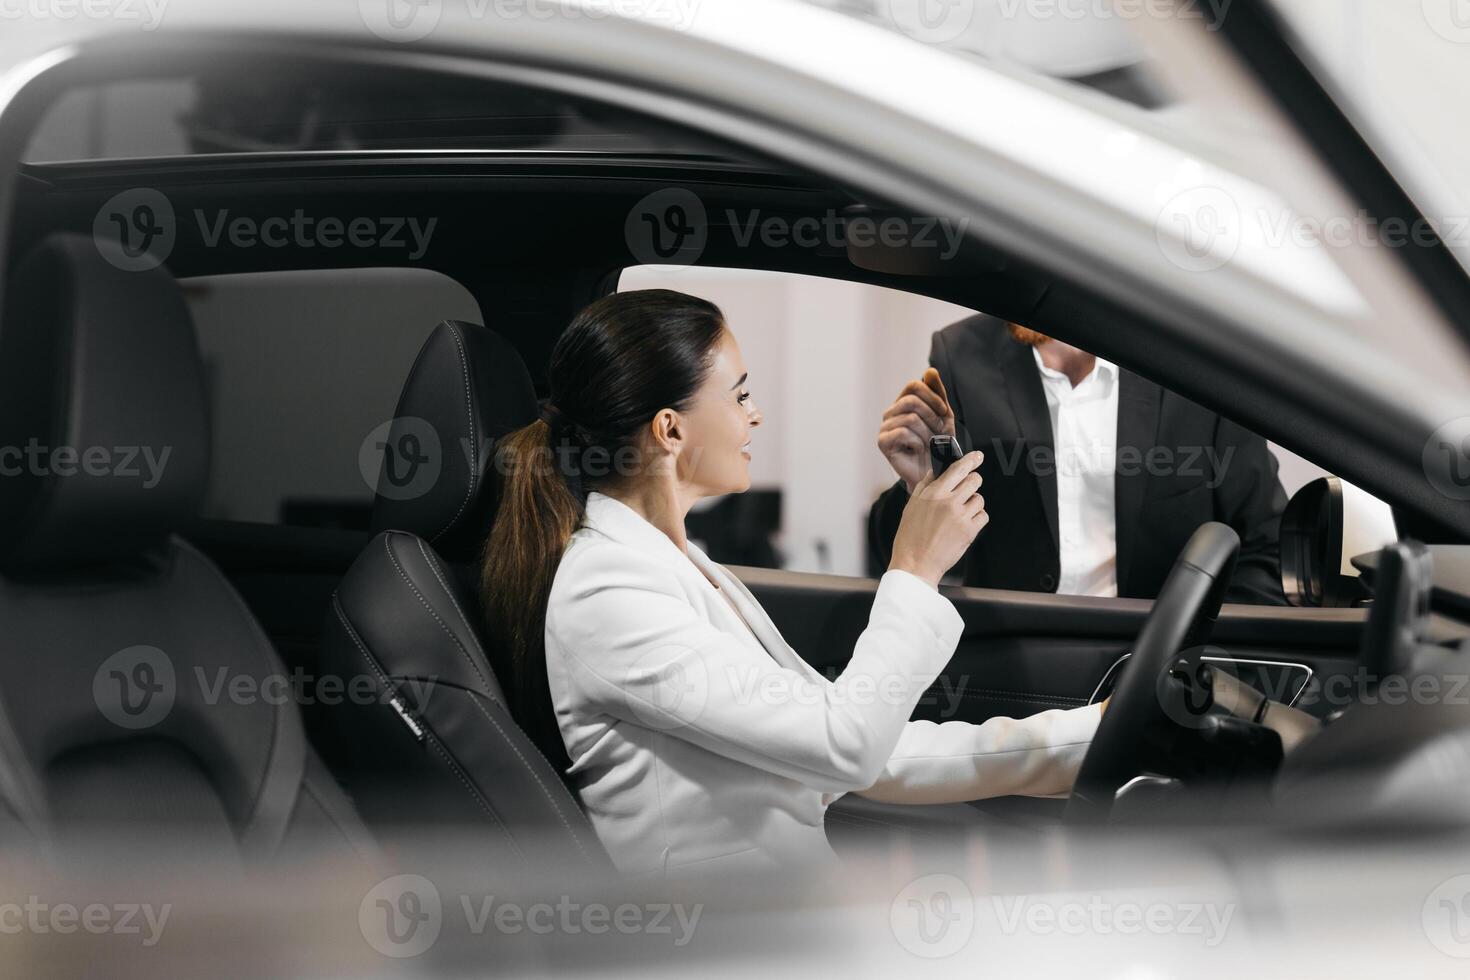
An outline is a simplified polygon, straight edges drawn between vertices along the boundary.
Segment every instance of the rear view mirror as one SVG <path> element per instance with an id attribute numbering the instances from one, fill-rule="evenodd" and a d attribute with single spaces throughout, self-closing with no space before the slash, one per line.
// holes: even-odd
<path id="1" fill-rule="evenodd" d="M 1289 603 L 1296 606 L 1327 607 L 1350 607 L 1369 596 L 1357 570 L 1351 563 L 1352 556 L 1377 551 L 1399 539 L 1390 506 L 1351 484 L 1334 477 L 1324 477 L 1306 484 L 1293 496 L 1283 514 L 1280 535 L 1282 586 Z"/>

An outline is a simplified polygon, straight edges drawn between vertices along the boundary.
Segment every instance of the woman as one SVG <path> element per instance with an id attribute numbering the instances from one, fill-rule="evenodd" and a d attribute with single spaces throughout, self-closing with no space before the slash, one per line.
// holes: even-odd
<path id="1" fill-rule="evenodd" d="M 1097 706 L 982 724 L 909 722 L 912 709 L 952 656 L 964 625 L 936 586 L 988 521 L 979 489 L 979 452 L 921 483 L 903 511 L 889 568 L 880 581 L 866 629 L 841 677 L 828 681 L 790 649 L 745 586 L 685 538 L 684 517 L 697 500 L 749 488 L 750 430 L 759 425 L 739 347 L 714 304 L 672 291 L 649 290 L 608 296 L 581 312 L 557 343 L 549 365 L 550 401 L 543 419 L 509 435 L 501 444 L 502 498 L 484 563 L 484 595 L 491 625 L 511 650 L 518 718 L 548 750 L 564 748 L 584 808 L 619 870 L 634 874 L 758 865 L 786 868 L 834 859 L 823 830 L 825 807 L 846 791 L 893 803 L 951 802 L 1007 794 L 1052 795 L 1067 792 L 1101 715 Z"/>

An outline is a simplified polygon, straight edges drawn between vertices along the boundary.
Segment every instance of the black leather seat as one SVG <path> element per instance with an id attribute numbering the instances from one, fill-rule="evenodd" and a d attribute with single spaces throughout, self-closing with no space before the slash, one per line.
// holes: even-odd
<path id="1" fill-rule="evenodd" d="M 375 834 L 398 842 L 429 824 L 452 830 L 475 847 L 476 858 L 504 866 L 549 863 L 602 870 L 612 867 L 591 826 L 557 773 L 513 720 L 483 641 L 477 583 L 479 561 L 495 504 L 494 440 L 536 419 L 538 408 L 532 383 L 521 358 L 507 341 L 483 326 L 446 320 L 431 333 L 409 374 L 387 440 L 386 472 L 381 475 L 373 525 L 380 531 L 341 581 L 329 612 L 321 654 L 324 672 L 348 678 L 371 677 L 374 697 L 346 699 L 332 710 L 342 756 L 331 761 Z M 406 466 L 415 458 L 431 468 L 423 480 Z M 437 443 L 443 460 L 435 479 L 431 447 Z"/>
<path id="2" fill-rule="evenodd" d="M 371 857 L 374 846 L 335 782 L 307 743 L 296 702 L 270 694 L 288 676 L 264 632 L 216 566 L 173 532 L 194 518 L 205 492 L 210 450 L 204 375 L 193 327 L 178 287 L 166 271 L 127 272 L 105 259 L 92 239 L 55 235 L 24 260 L 10 280 L 0 332 L 0 690 L 9 724 L 2 754 L 11 764 L 0 784 L 10 816 L 49 841 L 82 840 L 86 834 L 145 831 L 167 848 L 186 837 L 230 859 L 277 858 L 301 848 L 339 847 L 347 857 Z"/>

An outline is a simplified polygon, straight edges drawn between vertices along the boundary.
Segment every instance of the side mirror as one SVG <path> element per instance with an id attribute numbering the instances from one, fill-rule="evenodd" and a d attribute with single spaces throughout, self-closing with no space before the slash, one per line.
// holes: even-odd
<path id="1" fill-rule="evenodd" d="M 1293 496 L 1283 514 L 1280 535 L 1282 586 L 1288 601 L 1295 606 L 1328 607 L 1349 607 L 1369 596 L 1351 560 L 1353 556 L 1376 551 L 1399 540 L 1391 507 L 1360 489 L 1335 477 L 1324 477 L 1306 484 Z"/>

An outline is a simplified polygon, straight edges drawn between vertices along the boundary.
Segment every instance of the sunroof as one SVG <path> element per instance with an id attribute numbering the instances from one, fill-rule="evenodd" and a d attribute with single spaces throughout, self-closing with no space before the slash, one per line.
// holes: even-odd
<path id="1" fill-rule="evenodd" d="M 27 163 L 182 156 L 202 154 L 331 151 L 566 151 L 729 156 L 729 148 L 595 102 L 504 83 L 425 72 L 332 64 L 241 59 L 191 76 L 113 82 L 71 90 L 53 104 L 34 134 L 24 158 Z"/>

